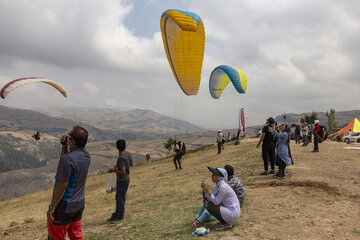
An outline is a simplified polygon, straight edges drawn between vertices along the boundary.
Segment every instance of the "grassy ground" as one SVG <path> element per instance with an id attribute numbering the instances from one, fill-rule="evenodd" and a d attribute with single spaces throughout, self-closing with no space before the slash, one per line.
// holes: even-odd
<path id="1" fill-rule="evenodd" d="M 263 168 L 261 157 L 261 150 L 255 147 L 257 139 L 249 139 L 242 142 L 240 146 L 226 145 L 222 154 L 218 155 L 215 147 L 186 155 L 183 161 L 184 170 L 174 171 L 172 160 L 168 158 L 144 164 L 131 169 L 131 180 L 126 202 L 125 221 L 116 225 L 107 224 L 106 220 L 114 209 L 115 205 L 114 194 L 105 195 L 105 174 L 89 177 L 86 190 L 86 206 L 83 218 L 83 230 L 85 239 L 192 239 L 191 234 L 194 230 L 190 225 L 202 201 L 200 183 L 204 178 L 210 183 L 210 173 L 205 166 L 220 167 L 229 164 L 234 167 L 235 173 L 245 186 L 246 196 L 241 218 L 232 229 L 220 233 L 214 229 L 215 222 L 206 224 L 212 231 L 203 239 L 360 239 L 360 185 L 359 175 L 360 171 L 359 150 L 344 150 L 344 143 L 326 142 L 320 144 L 320 153 L 311 153 L 311 146 L 303 147 L 292 144 L 292 149 L 295 165 L 288 168 L 288 177 L 284 180 L 278 180 L 270 176 L 259 176 Z M 51 197 L 51 190 L 46 190 L 15 199 L 0 202 L 0 239 L 46 239 L 45 213 Z"/>

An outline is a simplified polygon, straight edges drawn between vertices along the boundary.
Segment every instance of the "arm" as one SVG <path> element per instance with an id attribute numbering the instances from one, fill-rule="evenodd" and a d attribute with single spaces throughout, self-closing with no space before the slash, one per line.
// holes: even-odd
<path id="1" fill-rule="evenodd" d="M 63 197 L 68 185 L 68 182 L 66 181 L 59 181 L 55 188 L 53 197 L 50 205 L 47 214 L 48 221 L 53 221 L 54 219 L 53 214 L 57 206 Z"/>
<path id="2" fill-rule="evenodd" d="M 216 197 L 212 194 L 211 195 L 207 193 L 205 195 L 206 198 L 211 202 L 216 205 L 220 205 L 223 201 L 225 198 L 227 194 L 227 192 L 223 191 L 223 190 L 220 186 L 219 191 Z"/>
<path id="3" fill-rule="evenodd" d="M 280 133 L 276 130 L 274 130 L 273 133 L 274 136 L 280 139 L 286 138 L 287 136 L 288 135 L 284 132 Z"/>
<path id="4" fill-rule="evenodd" d="M 263 132 L 261 135 L 261 136 L 258 143 L 256 147 L 258 148 L 260 146 L 261 142 L 263 142 L 264 139 L 266 134 Z"/>
<path id="5" fill-rule="evenodd" d="M 114 172 L 119 175 L 125 175 L 126 173 L 126 168 L 124 167 L 120 169 L 116 169 L 116 166 L 112 167 L 114 168 L 109 168 L 108 172 L 110 173 Z"/>
<path id="6" fill-rule="evenodd" d="M 68 146 L 66 141 L 67 137 L 66 135 L 63 135 L 60 140 L 60 143 L 65 142 L 65 143 L 63 146 L 61 143 L 62 148 L 61 149 L 60 157 L 61 157 L 69 151 Z"/>

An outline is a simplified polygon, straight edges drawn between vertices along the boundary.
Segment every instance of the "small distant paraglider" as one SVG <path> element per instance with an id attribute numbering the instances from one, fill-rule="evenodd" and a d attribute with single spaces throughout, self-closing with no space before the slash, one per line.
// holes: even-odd
<path id="1" fill-rule="evenodd" d="M 161 17 L 160 24 L 163 42 L 166 54 L 171 68 L 175 78 L 183 92 L 187 95 L 197 95 L 200 83 L 202 64 L 204 55 L 205 39 L 205 35 L 204 26 L 201 18 L 195 13 L 171 9 L 164 12 Z"/>
<path id="2" fill-rule="evenodd" d="M 216 99 L 219 99 L 223 91 L 230 81 L 232 82 L 236 90 L 240 93 L 246 93 L 247 81 L 245 73 L 241 70 L 236 68 L 225 65 L 220 65 L 213 70 L 210 76 L 209 85 L 209 90 L 212 97 Z"/>
<path id="3" fill-rule="evenodd" d="M 54 81 L 48 79 L 36 77 L 30 77 L 26 78 L 22 78 L 14 80 L 6 84 L 0 91 L 0 97 L 4 99 L 8 94 L 17 88 L 27 84 L 39 82 L 45 83 L 53 87 L 59 91 L 64 97 L 67 97 L 67 93 L 66 91 L 61 85 Z"/>

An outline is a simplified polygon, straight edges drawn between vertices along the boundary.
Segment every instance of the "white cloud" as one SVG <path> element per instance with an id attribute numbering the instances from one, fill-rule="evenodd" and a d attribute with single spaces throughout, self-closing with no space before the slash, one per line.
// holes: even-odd
<path id="1" fill-rule="evenodd" d="M 122 108 L 148 108 L 173 116 L 177 116 L 206 127 L 237 127 L 238 108 L 244 106 L 247 114 L 251 115 L 248 124 L 263 123 L 266 117 L 286 112 L 325 111 L 331 108 L 338 110 L 359 107 L 353 97 L 360 91 L 360 49 L 358 45 L 360 38 L 360 2 L 355 0 L 336 1 L 284 0 L 255 0 L 247 1 L 223 0 L 220 5 L 218 0 L 170 1 L 140 0 L 136 2 L 120 0 L 97 1 L 43 0 L 23 1 L 0 1 L 0 27 L 2 43 L 0 47 L 0 84 L 7 75 L 9 80 L 29 76 L 41 76 L 60 82 L 69 91 L 69 98 L 63 101 L 53 97 L 51 92 L 38 88 L 46 102 L 33 99 L 25 101 L 18 95 L 5 103 L 14 106 L 71 106 L 104 105 Z M 182 94 L 173 76 L 164 52 L 159 26 L 160 17 L 165 7 L 172 4 L 181 9 L 196 12 L 201 16 L 205 24 L 206 42 L 200 89 L 197 96 L 188 97 Z M 220 100 L 210 98 L 208 87 L 208 79 L 212 70 L 223 63 L 246 71 L 248 79 L 247 94 L 239 95 L 230 84 L 224 92 Z M 152 34 L 140 34 L 147 26 L 157 24 Z M 131 30 L 126 24 L 126 19 L 133 19 Z M 135 6 L 145 5 L 138 15 Z"/>
<path id="2" fill-rule="evenodd" d="M 97 95 L 99 94 L 99 90 L 97 86 L 91 83 L 87 82 L 83 82 L 82 85 L 89 93 L 93 95 Z"/>

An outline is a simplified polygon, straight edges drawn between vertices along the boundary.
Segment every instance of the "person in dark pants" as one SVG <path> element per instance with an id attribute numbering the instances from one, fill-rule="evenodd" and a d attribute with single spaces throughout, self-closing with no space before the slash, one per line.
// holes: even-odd
<path id="1" fill-rule="evenodd" d="M 313 131 L 314 137 L 314 148 L 313 152 L 319 152 L 318 141 L 318 136 L 320 131 L 319 120 L 315 120 L 314 123 L 315 123 L 314 132 Z"/>
<path id="2" fill-rule="evenodd" d="M 179 166 L 179 169 L 182 169 L 181 164 L 181 160 L 183 155 L 184 156 L 186 152 L 186 147 L 183 141 L 177 141 L 179 142 L 175 144 L 175 153 L 173 161 L 176 168 L 175 170 L 178 170 L 178 167 L 176 162 L 178 162 Z"/>
<path id="3" fill-rule="evenodd" d="M 48 240 L 52 240 L 65 239 L 67 234 L 70 239 L 83 239 L 82 232 L 82 215 L 85 205 L 85 187 L 90 161 L 90 155 L 85 147 L 88 137 L 88 131 L 80 126 L 76 126 L 67 134 L 62 136 L 60 142 L 62 146 L 60 160 L 58 164 L 57 171 L 55 178 L 55 182 L 52 199 L 47 212 L 47 218 Z"/>
<path id="4" fill-rule="evenodd" d="M 222 130 L 219 130 L 217 136 L 217 142 L 218 150 L 218 154 L 220 154 L 223 147 L 223 135 Z"/>
<path id="5" fill-rule="evenodd" d="M 268 118 L 266 123 L 267 125 L 263 127 L 262 134 L 259 141 L 257 145 L 257 148 L 259 148 L 260 144 L 263 143 L 262 146 L 262 156 L 264 164 L 264 172 L 260 174 L 263 175 L 274 174 L 275 164 L 275 138 L 273 134 L 273 124 L 275 123 L 274 119 L 271 117 L 269 118 Z M 272 171 L 268 172 L 268 165 L 269 161 L 271 165 L 271 170 Z"/>
<path id="6" fill-rule="evenodd" d="M 116 223 L 124 219 L 125 205 L 126 194 L 130 182 L 129 173 L 130 166 L 133 166 L 133 162 L 132 159 L 131 154 L 125 151 L 126 143 L 124 139 L 120 139 L 116 141 L 116 146 L 118 150 L 119 154 L 116 165 L 112 168 L 109 168 L 108 171 L 110 173 L 114 172 L 117 174 L 116 187 L 116 197 L 115 195 L 116 203 L 116 209 L 112 216 L 107 221 L 111 223 Z"/>

